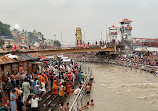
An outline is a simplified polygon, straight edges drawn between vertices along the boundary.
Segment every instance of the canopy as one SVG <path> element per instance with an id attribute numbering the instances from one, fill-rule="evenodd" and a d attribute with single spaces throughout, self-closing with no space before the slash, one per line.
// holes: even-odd
<path id="1" fill-rule="evenodd" d="M 43 62 L 32 62 L 32 64 L 41 64 Z"/>

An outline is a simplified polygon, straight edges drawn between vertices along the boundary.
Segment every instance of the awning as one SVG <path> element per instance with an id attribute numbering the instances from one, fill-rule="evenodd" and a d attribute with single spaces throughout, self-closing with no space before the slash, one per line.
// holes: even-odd
<path id="1" fill-rule="evenodd" d="M 32 62 L 32 64 L 42 64 L 42 62 Z"/>

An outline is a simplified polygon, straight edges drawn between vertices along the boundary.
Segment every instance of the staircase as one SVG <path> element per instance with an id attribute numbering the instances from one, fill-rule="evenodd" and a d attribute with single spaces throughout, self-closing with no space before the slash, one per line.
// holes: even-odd
<path id="1" fill-rule="evenodd" d="M 41 97 L 42 99 L 39 103 L 39 111 L 55 111 L 55 109 L 58 109 L 60 103 L 64 102 L 66 99 L 65 98 L 55 94 L 54 95 L 52 90 L 49 91 L 44 95 Z"/>

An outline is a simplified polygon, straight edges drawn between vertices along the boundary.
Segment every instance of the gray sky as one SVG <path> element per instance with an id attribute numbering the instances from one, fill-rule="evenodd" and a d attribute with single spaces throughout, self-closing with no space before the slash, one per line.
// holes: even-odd
<path id="1" fill-rule="evenodd" d="M 103 32 L 103 39 L 105 39 L 106 32 L 106 28 L 113 25 L 113 24 L 119 26 L 119 22 L 125 18 L 127 18 L 133 21 L 132 24 L 133 28 L 132 33 L 133 37 L 137 37 L 158 38 L 158 33 L 157 29 L 158 25 L 158 0 L 0 0 L 0 21 L 10 24 L 12 26 L 16 24 L 20 25 L 20 30 L 25 29 L 29 31 L 33 31 L 33 29 L 37 29 L 37 30 L 42 32 L 47 39 L 54 39 L 54 34 L 57 34 L 57 39 L 61 40 L 60 34 L 63 33 L 63 41 L 68 42 L 75 41 L 75 29 L 78 25 L 82 28 L 82 32 L 85 32 L 85 36 L 86 40 L 99 40 L 101 37 L 101 32 Z"/>

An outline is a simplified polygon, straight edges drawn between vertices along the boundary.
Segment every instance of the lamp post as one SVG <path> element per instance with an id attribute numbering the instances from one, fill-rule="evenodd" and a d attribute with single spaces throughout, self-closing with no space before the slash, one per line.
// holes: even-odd
<path id="1" fill-rule="evenodd" d="M 62 32 L 61 34 L 61 47 L 62 45 Z"/>
<path id="2" fill-rule="evenodd" d="M 56 35 L 54 35 L 55 39 L 56 42 Z"/>
<path id="3" fill-rule="evenodd" d="M 101 42 L 102 40 L 102 31 L 101 33 Z"/>

